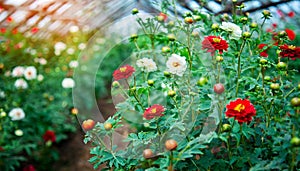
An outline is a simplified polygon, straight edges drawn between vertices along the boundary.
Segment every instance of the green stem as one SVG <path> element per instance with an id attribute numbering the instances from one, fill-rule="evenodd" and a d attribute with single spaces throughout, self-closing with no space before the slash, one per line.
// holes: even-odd
<path id="1" fill-rule="evenodd" d="M 237 97 L 238 93 L 239 86 L 239 82 L 241 71 L 241 55 L 246 43 L 246 40 L 244 40 L 241 46 L 238 56 L 238 68 L 237 79 L 236 88 L 236 92 L 235 97 Z"/>

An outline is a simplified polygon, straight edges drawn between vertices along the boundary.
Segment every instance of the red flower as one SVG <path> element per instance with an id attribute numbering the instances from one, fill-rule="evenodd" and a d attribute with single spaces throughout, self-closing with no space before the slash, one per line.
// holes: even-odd
<path id="1" fill-rule="evenodd" d="M 292 11 L 287 14 L 287 15 L 292 18 L 295 16 L 295 13 Z"/>
<path id="2" fill-rule="evenodd" d="M 35 171 L 35 167 L 34 166 L 30 164 L 31 165 L 26 165 L 28 166 L 24 167 L 22 171 Z"/>
<path id="3" fill-rule="evenodd" d="M 241 99 L 239 98 L 234 101 L 232 101 L 226 106 L 226 110 L 227 109 L 225 113 L 227 117 L 233 117 L 240 123 L 246 122 L 250 122 L 252 119 L 252 117 L 256 115 L 256 111 L 254 107 L 248 99 Z"/>
<path id="4" fill-rule="evenodd" d="M 125 65 L 119 68 L 120 69 L 115 70 L 113 74 L 114 80 L 118 81 L 119 80 L 123 79 L 128 78 L 135 72 L 135 70 L 132 66 L 128 65 Z"/>
<path id="5" fill-rule="evenodd" d="M 0 31 L 1 33 L 5 33 L 6 32 L 6 28 L 1 28 Z"/>
<path id="6" fill-rule="evenodd" d="M 273 28 L 277 28 L 277 24 L 275 23 L 272 24 Z"/>
<path id="7" fill-rule="evenodd" d="M 5 150 L 4 149 L 4 148 L 0 146 L 0 152 Z"/>
<path id="8" fill-rule="evenodd" d="M 6 21 L 10 23 L 11 22 L 13 21 L 13 18 L 9 16 L 6 20 Z"/>
<path id="9" fill-rule="evenodd" d="M 32 32 L 33 34 L 38 32 L 39 30 L 39 28 L 35 27 L 34 26 L 31 30 L 31 34 Z"/>
<path id="10" fill-rule="evenodd" d="M 43 138 L 45 142 L 49 141 L 54 142 L 56 141 L 56 136 L 54 131 L 48 130 L 44 133 Z"/>
<path id="11" fill-rule="evenodd" d="M 155 117 L 159 117 L 164 115 L 163 113 L 165 109 L 164 108 L 163 106 L 158 104 L 155 104 L 145 110 L 143 117 L 148 120 L 153 119 Z"/>
<path id="12" fill-rule="evenodd" d="M 167 14 L 160 12 L 159 17 L 160 15 L 163 19 L 165 23 L 166 22 L 168 17 Z"/>
<path id="13" fill-rule="evenodd" d="M 295 58 L 300 58 L 300 47 L 297 47 L 293 45 L 289 45 L 285 44 L 279 47 L 281 51 L 279 55 L 284 58 L 285 57 L 287 57 L 293 60 L 297 59 Z"/>
<path id="14" fill-rule="evenodd" d="M 285 29 L 286 32 L 288 37 L 290 40 L 294 40 L 296 36 L 295 32 L 294 31 L 289 29 Z"/>
<path id="15" fill-rule="evenodd" d="M 12 34 L 17 34 L 18 33 L 18 29 L 16 28 L 12 30 Z"/>
<path id="16" fill-rule="evenodd" d="M 260 51 L 260 56 L 264 57 L 268 57 L 267 49 L 268 50 L 267 48 L 266 50 L 265 50 L 261 52 Z M 268 45 L 266 44 L 259 44 L 258 47 L 260 49 L 262 49 L 266 46 Z"/>
<path id="17" fill-rule="evenodd" d="M 208 52 L 211 52 L 212 57 L 217 49 L 218 51 L 219 49 L 219 53 L 222 54 L 224 49 L 226 51 L 227 51 L 228 45 L 228 43 L 220 37 L 218 36 L 209 36 L 205 37 L 202 43 L 202 49 L 204 49 Z"/>

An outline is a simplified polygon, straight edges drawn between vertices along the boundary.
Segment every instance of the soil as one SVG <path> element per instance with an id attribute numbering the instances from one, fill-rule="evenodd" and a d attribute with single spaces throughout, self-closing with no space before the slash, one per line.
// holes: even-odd
<path id="1" fill-rule="evenodd" d="M 60 154 L 60 160 L 56 163 L 53 166 L 53 170 L 58 171 L 94 171 L 93 166 L 93 165 L 88 162 L 88 161 L 91 156 L 89 152 L 91 145 L 92 144 L 85 144 L 83 143 L 84 133 L 81 129 L 82 128 L 78 128 L 77 132 L 73 134 L 71 134 L 69 139 L 68 140 L 61 143 L 57 147 Z M 101 112 L 106 114 L 105 118 L 114 114 L 115 110 L 114 106 L 110 101 L 111 97 L 106 97 L 108 98 L 100 99 L 98 105 L 101 106 Z M 100 171 L 105 166 L 100 166 L 101 167 L 95 171 Z"/>

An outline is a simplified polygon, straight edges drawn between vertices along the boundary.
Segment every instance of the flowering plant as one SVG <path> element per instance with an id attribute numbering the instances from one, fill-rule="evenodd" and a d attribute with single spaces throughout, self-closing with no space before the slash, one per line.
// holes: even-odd
<path id="1" fill-rule="evenodd" d="M 141 35 L 133 34 L 128 43 L 133 46 L 133 53 L 113 74 L 112 97 L 118 111 L 104 122 L 84 121 L 82 125 L 86 130 L 85 144 L 91 140 L 95 146 L 90 150 L 93 157 L 89 160 L 97 168 L 104 163 L 111 170 L 218 170 L 221 168 L 227 170 L 296 170 L 300 168 L 299 148 L 300 144 L 299 133 L 299 113 L 300 109 L 298 73 L 299 65 L 290 65 L 300 57 L 296 42 L 292 40 L 287 31 L 280 31 L 275 33 L 264 31 L 264 25 L 271 17 L 271 13 L 266 10 L 262 12 L 262 21 L 256 21 L 248 16 L 233 14 L 232 18 L 227 15 L 215 17 L 211 15 L 197 11 L 186 13 L 183 19 L 177 17 L 173 19 L 165 13 L 166 9 L 162 8 L 163 14 L 143 20 L 136 8 L 132 11 L 142 31 Z M 233 8 L 238 9 L 237 5 L 233 1 Z"/>

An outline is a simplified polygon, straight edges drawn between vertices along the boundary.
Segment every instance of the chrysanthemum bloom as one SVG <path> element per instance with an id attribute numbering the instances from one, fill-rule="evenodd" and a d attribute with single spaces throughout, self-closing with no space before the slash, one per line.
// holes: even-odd
<path id="1" fill-rule="evenodd" d="M 79 64 L 78 61 L 74 60 L 72 60 L 71 62 L 70 60 L 69 67 L 72 68 L 77 68 Z"/>
<path id="2" fill-rule="evenodd" d="M 135 71 L 135 70 L 132 66 L 128 65 L 125 65 L 119 68 L 120 69 L 115 70 L 113 74 L 114 80 L 119 81 L 117 80 L 125 79 L 129 78 Z"/>
<path id="3" fill-rule="evenodd" d="M 300 47 L 297 47 L 293 45 L 289 45 L 285 44 L 279 47 L 281 51 L 279 55 L 284 58 L 285 57 L 287 57 L 291 59 L 291 60 L 295 60 L 296 58 L 300 58 Z"/>
<path id="4" fill-rule="evenodd" d="M 62 87 L 65 88 L 73 88 L 75 85 L 75 83 L 73 79 L 71 78 L 64 78 L 62 82 Z"/>
<path id="5" fill-rule="evenodd" d="M 22 171 L 36 171 L 35 167 L 32 165 L 26 165 L 28 166 L 24 167 Z"/>
<path id="6" fill-rule="evenodd" d="M 157 66 L 155 62 L 151 59 L 147 58 L 144 58 L 137 60 L 136 65 L 141 68 L 142 71 L 149 72 L 153 72 L 157 70 Z"/>
<path id="7" fill-rule="evenodd" d="M 285 28 L 285 32 L 286 32 L 288 37 L 290 40 L 294 40 L 296 36 L 295 32 L 292 30 L 287 28 L 286 30 Z"/>
<path id="8" fill-rule="evenodd" d="M 12 72 L 12 76 L 15 77 L 22 77 L 24 73 L 25 69 L 25 68 L 21 66 L 18 66 L 14 68 Z"/>
<path id="9" fill-rule="evenodd" d="M 26 68 L 24 72 L 24 76 L 27 80 L 31 80 L 36 78 L 37 76 L 37 72 L 35 67 L 31 66 L 30 66 Z"/>
<path id="10" fill-rule="evenodd" d="M 39 28 L 38 27 L 34 27 L 31 29 L 31 33 L 34 34 L 38 32 L 39 30 Z"/>
<path id="11" fill-rule="evenodd" d="M 163 113 L 165 109 L 164 108 L 163 106 L 158 104 L 155 104 L 145 110 L 143 117 L 148 120 L 153 119 L 155 117 L 160 117 L 164 115 Z"/>
<path id="12" fill-rule="evenodd" d="M 48 130 L 44 133 L 43 138 L 45 142 L 51 141 L 52 143 L 56 141 L 56 136 L 54 131 Z"/>
<path id="13" fill-rule="evenodd" d="M 19 108 L 15 108 L 13 109 L 9 112 L 9 116 L 12 118 L 10 119 L 14 121 L 15 120 L 20 120 L 24 118 L 25 118 L 25 114 L 23 110 L 24 109 Z"/>
<path id="14" fill-rule="evenodd" d="M 295 13 L 292 11 L 288 13 L 288 16 L 292 18 L 295 16 Z"/>
<path id="15" fill-rule="evenodd" d="M 246 122 L 250 122 L 252 119 L 252 117 L 256 115 L 256 111 L 254 107 L 248 99 L 241 99 L 239 98 L 234 101 L 232 101 L 226 106 L 226 110 L 227 109 L 225 113 L 227 117 L 232 117 L 240 123 Z"/>
<path id="16" fill-rule="evenodd" d="M 225 31 L 226 31 L 230 34 L 229 37 L 231 39 L 238 39 L 242 36 L 242 32 L 241 28 L 237 25 L 233 23 L 229 22 L 222 22 L 221 26 L 219 27 L 222 29 Z"/>
<path id="17" fill-rule="evenodd" d="M 228 45 L 228 43 L 220 37 L 218 36 L 207 36 L 207 38 L 206 36 L 202 42 L 202 49 L 206 50 L 206 51 L 211 53 L 212 57 L 217 49 L 221 55 L 225 49 L 225 51 L 227 51 Z"/>
<path id="18" fill-rule="evenodd" d="M 186 70 L 187 66 L 186 60 L 185 57 L 182 57 L 176 54 L 172 54 L 170 58 L 169 56 L 167 63 L 166 62 L 167 70 L 167 71 L 173 74 L 175 74 L 179 76 L 182 76 Z"/>
<path id="19" fill-rule="evenodd" d="M 17 79 L 15 82 L 14 86 L 18 89 L 27 89 L 28 88 L 28 84 L 27 83 L 24 79 L 20 78 L 22 79 Z"/>
<path id="20" fill-rule="evenodd" d="M 267 54 L 268 49 L 265 50 L 261 52 L 260 51 L 260 56 L 264 57 L 268 57 L 268 52 Z M 258 47 L 260 49 L 262 49 L 266 46 L 268 45 L 266 44 L 259 44 Z"/>

